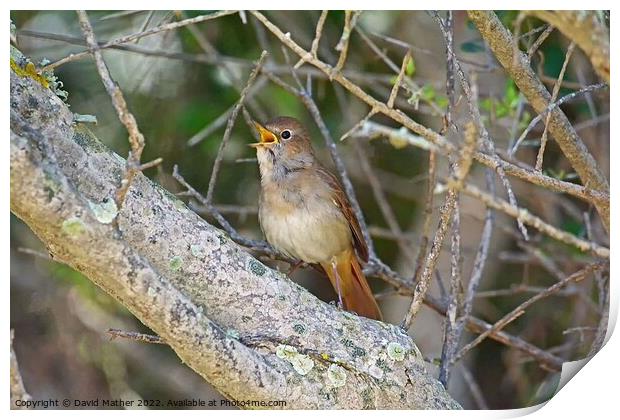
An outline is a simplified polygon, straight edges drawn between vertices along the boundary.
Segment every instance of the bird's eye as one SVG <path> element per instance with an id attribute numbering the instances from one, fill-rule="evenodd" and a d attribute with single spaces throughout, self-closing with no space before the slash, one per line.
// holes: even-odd
<path id="1" fill-rule="evenodd" d="M 286 140 L 290 138 L 291 136 L 291 132 L 288 130 L 283 130 L 281 134 L 282 139 Z"/>

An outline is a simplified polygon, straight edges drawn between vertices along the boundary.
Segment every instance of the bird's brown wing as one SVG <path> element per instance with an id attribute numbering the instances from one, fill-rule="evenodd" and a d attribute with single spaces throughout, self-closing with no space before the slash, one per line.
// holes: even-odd
<path id="1" fill-rule="evenodd" d="M 354 245 L 358 255 L 364 262 L 367 262 L 369 257 L 368 247 L 365 241 L 358 221 L 346 195 L 343 190 L 338 180 L 328 171 L 322 167 L 318 167 L 317 170 L 318 174 L 326 181 L 332 191 L 332 196 L 335 204 L 339 207 L 349 224 L 350 229 L 352 233 Z"/>

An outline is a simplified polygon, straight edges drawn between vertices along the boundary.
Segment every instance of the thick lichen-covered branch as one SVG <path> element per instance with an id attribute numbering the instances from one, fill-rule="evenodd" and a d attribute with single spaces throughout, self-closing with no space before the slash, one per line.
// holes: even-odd
<path id="1" fill-rule="evenodd" d="M 121 210 L 115 205 L 114 194 L 124 172 L 125 161 L 102 144 L 83 125 L 74 123 L 73 115 L 61 100 L 34 79 L 11 73 L 11 211 L 28 225 L 47 247 L 54 259 L 65 263 L 83 273 L 128 309 L 172 347 L 181 359 L 228 398 L 259 401 L 284 400 L 287 408 L 459 408 L 457 404 L 436 380 L 426 373 L 421 356 L 411 338 L 394 326 L 358 317 L 322 302 L 278 272 L 268 268 L 232 241 L 221 231 L 202 220 L 175 197 L 139 173 L 134 177 Z"/>

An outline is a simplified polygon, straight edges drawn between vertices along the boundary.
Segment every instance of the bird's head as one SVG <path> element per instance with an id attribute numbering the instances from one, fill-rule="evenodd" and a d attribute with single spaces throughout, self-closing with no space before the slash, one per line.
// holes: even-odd
<path id="1" fill-rule="evenodd" d="M 285 175 L 292 171 L 294 171 L 312 166 L 315 158 L 308 133 L 301 123 L 297 119 L 290 117 L 278 117 L 264 124 L 264 126 L 254 121 L 259 137 L 260 142 L 249 145 L 257 149 L 257 156 L 262 176 L 275 172 L 276 176 Z"/>

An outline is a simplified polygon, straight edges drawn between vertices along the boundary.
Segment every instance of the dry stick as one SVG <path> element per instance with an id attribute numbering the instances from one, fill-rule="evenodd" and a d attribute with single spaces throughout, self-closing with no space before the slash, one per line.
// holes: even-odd
<path id="1" fill-rule="evenodd" d="M 520 338 L 507 333 L 503 331 L 491 332 L 490 338 L 509 347 L 512 347 L 529 355 L 543 367 L 555 371 L 560 371 L 564 360 Z M 366 271 L 368 275 L 372 275 L 382 279 L 396 288 L 399 294 L 409 297 L 413 292 L 413 286 L 410 281 L 404 279 L 384 264 L 374 262 L 369 264 Z M 475 333 L 481 333 L 491 328 L 492 325 L 471 315 L 465 322 L 467 329 Z M 424 303 L 439 314 L 445 316 L 447 312 L 447 304 L 443 301 L 436 298 L 430 295 L 426 295 Z"/>
<path id="2" fill-rule="evenodd" d="M 584 252 L 588 252 L 593 254 L 600 258 L 609 259 L 610 253 L 609 249 L 593 242 L 584 240 L 574 235 L 548 224 L 538 217 L 533 215 L 526 209 L 514 206 L 508 202 L 499 198 L 495 198 L 477 188 L 478 187 L 468 184 L 464 184 L 462 191 L 466 194 L 479 200 L 489 207 L 500 211 L 514 218 L 520 217 L 524 223 L 557 240 L 573 246 Z"/>
<path id="3" fill-rule="evenodd" d="M 553 31 L 555 28 L 551 25 L 542 25 L 547 27 L 546 28 L 545 30 L 537 39 L 528 50 L 527 55 L 530 60 L 535 52 L 539 49 L 542 44 Z"/>
<path id="4" fill-rule="evenodd" d="M 360 27 L 356 27 L 355 29 L 362 39 L 371 49 L 393 72 L 398 73 L 399 71 L 398 66 L 370 39 Z M 404 80 L 404 85 L 410 93 L 421 92 L 421 87 L 414 82 L 410 77 L 405 75 Z M 422 96 L 422 101 L 426 102 L 439 116 L 444 111 L 433 101 Z M 416 47 L 405 43 L 400 45 L 410 52 Z"/>
<path id="5" fill-rule="evenodd" d="M 118 329 L 109 328 L 106 332 L 110 335 L 110 341 L 111 341 L 119 337 L 151 344 L 161 344 L 168 345 L 160 336 L 154 335 L 135 332 L 125 331 Z"/>
<path id="6" fill-rule="evenodd" d="M 450 370 L 452 363 L 452 359 L 457 349 L 460 337 L 459 324 L 457 317 L 462 304 L 461 259 L 460 226 L 460 212 L 457 201 L 457 207 L 454 212 L 453 230 L 451 252 L 451 270 L 450 297 L 446 319 L 444 323 L 444 338 L 440 363 L 439 381 L 447 388 Z M 474 123 L 470 121 L 465 128 L 464 147 L 463 145 L 462 155 L 471 157 L 464 159 L 460 159 L 462 163 L 460 167 L 455 168 L 455 178 L 461 181 L 454 184 L 454 188 L 457 192 L 457 199 L 459 199 L 458 192 L 462 187 L 463 180 L 470 168 L 473 154 L 477 146 L 478 134 Z"/>
<path id="7" fill-rule="evenodd" d="M 584 199 L 591 201 L 596 201 L 598 205 L 609 206 L 609 198 L 608 187 L 603 193 L 590 185 L 587 189 L 577 185 L 568 183 L 527 170 L 500 159 L 496 159 L 484 153 L 475 153 L 474 158 L 481 163 L 494 169 L 501 165 L 507 174 L 518 177 L 531 183 L 562 192 L 569 192 Z M 333 79 L 372 108 L 376 108 L 381 113 L 401 124 L 414 133 L 426 139 L 435 145 L 446 154 L 456 152 L 456 147 L 445 138 L 432 130 L 414 121 L 401 111 L 396 109 L 391 109 L 384 103 L 370 96 L 341 73 L 333 74 Z M 251 13 L 284 44 L 301 57 L 306 56 L 307 52 L 292 40 L 290 36 L 284 33 L 259 12 L 253 11 Z M 313 57 L 307 61 L 327 75 L 331 73 L 331 66 Z M 391 130 L 394 134 L 398 134 L 398 130 Z"/>
<path id="8" fill-rule="evenodd" d="M 332 72 L 332 74 L 339 73 L 342 69 L 346 61 L 349 46 L 349 42 L 352 29 L 356 26 L 357 19 L 361 12 L 355 11 L 345 10 L 345 22 L 343 27 L 343 31 L 340 39 L 338 43 L 335 48 L 340 54 L 337 63 Z"/>
<path id="9" fill-rule="evenodd" d="M 545 289 L 536 295 L 519 305 L 514 309 L 499 320 L 494 323 L 492 327 L 477 337 L 461 349 L 455 357 L 455 362 L 460 359 L 470 350 L 476 346 L 486 338 L 493 332 L 497 332 L 501 330 L 507 325 L 525 313 L 525 310 L 538 301 L 555 293 L 569 283 L 582 281 L 590 274 L 603 268 L 606 265 L 602 263 L 593 263 L 573 274 Z"/>
<path id="10" fill-rule="evenodd" d="M 475 79 L 470 83 L 463 70 L 455 54 L 451 44 L 446 43 L 448 54 L 452 56 L 456 73 L 459 77 L 461 86 L 467 98 L 469 111 L 473 119 L 477 123 L 477 128 L 483 139 L 483 145 L 490 157 L 497 162 L 495 169 L 508 195 L 509 200 L 512 205 L 517 206 L 517 201 L 509 181 L 506 176 L 502 163 L 498 156 L 493 142 L 482 120 L 479 109 L 477 105 L 477 84 Z M 438 23 L 443 35 L 446 39 L 449 37 L 447 29 L 443 21 L 437 12 L 431 12 L 431 15 L 435 18 Z M 529 239 L 527 231 L 522 221 L 517 217 L 518 226 L 524 238 Z"/>
<path id="11" fill-rule="evenodd" d="M 139 39 L 143 37 L 152 35 L 160 32 L 173 30 L 190 24 L 198 23 L 236 13 L 236 11 L 221 11 L 212 14 L 199 16 L 181 21 L 169 23 L 157 26 L 150 29 L 115 39 L 104 44 L 98 47 L 100 49 L 104 49 L 123 44 Z M 72 54 L 69 56 L 47 65 L 42 68 L 41 71 L 48 71 L 52 70 L 60 65 L 83 58 L 91 53 L 90 50 Z M 90 46 L 88 47 L 91 49 L 94 47 Z"/>
<path id="12" fill-rule="evenodd" d="M 596 334 L 594 338 L 589 352 L 588 353 L 587 357 L 592 357 L 602 348 L 607 332 L 609 321 L 609 306 L 610 302 L 609 283 L 609 277 L 602 280 L 602 286 L 599 293 L 599 300 L 601 303 L 602 310 Z"/>
<path id="13" fill-rule="evenodd" d="M 439 368 L 439 380 L 444 386 L 447 389 L 451 364 L 451 357 L 457 346 L 455 331 L 457 318 L 461 299 L 461 263 L 460 220 L 459 198 L 457 194 L 457 204 L 454 211 L 452 229 L 451 252 L 451 269 L 450 292 L 447 314 L 444 323 L 444 333 L 442 349 Z"/>
<path id="14" fill-rule="evenodd" d="M 602 204 L 609 205 L 609 195 L 585 187 L 580 185 L 564 181 L 551 177 L 542 174 L 506 161 L 502 161 L 502 165 L 506 174 L 512 176 L 553 191 L 568 194 L 587 202 L 597 202 Z M 397 138 L 417 147 L 422 147 L 419 140 L 419 137 L 401 129 L 397 129 L 373 122 L 366 122 L 361 130 L 366 136 L 370 137 L 381 135 L 391 138 Z M 497 162 L 485 153 L 478 152 L 474 155 L 474 159 L 488 167 L 494 169 Z M 440 151 L 444 154 L 448 154 L 452 152 L 452 145 L 436 147 L 436 150 Z M 521 163 L 519 161 L 519 165 L 526 165 Z M 429 147 L 424 147 L 426 151 Z"/>
<path id="15" fill-rule="evenodd" d="M 408 64 L 411 59 L 411 52 L 412 51 L 408 50 L 404 57 L 397 77 L 392 88 L 390 95 L 387 102 L 387 106 L 390 108 L 393 108 L 400 87 L 407 68 Z"/>
<path id="16" fill-rule="evenodd" d="M 450 186 L 443 206 L 440 212 L 440 221 L 429 254 L 427 255 L 420 279 L 416 284 L 411 304 L 405 317 L 401 323 L 401 327 L 407 331 L 410 327 L 413 319 L 421 307 L 438 260 L 445 236 L 451 224 L 453 212 L 457 202 L 458 191 L 463 183 L 468 174 L 477 145 L 477 131 L 474 123 L 469 123 L 466 129 L 465 141 L 460 154 L 456 170 L 454 175 L 451 179 Z"/>
<path id="17" fill-rule="evenodd" d="M 420 246 L 416 260 L 416 264 L 413 277 L 413 283 L 416 284 L 419 282 L 419 278 L 426 254 L 429 240 L 433 213 L 434 193 L 436 181 L 436 152 L 432 148 L 429 153 L 428 175 L 425 201 L 424 218 L 422 229 L 419 241 Z"/>
<path id="18" fill-rule="evenodd" d="M 392 88 L 387 104 L 388 108 L 393 108 L 400 87 L 407 68 L 408 63 L 411 58 L 411 52 L 412 51 L 408 50 L 403 60 L 397 77 Z M 340 141 L 343 141 L 347 138 L 353 133 L 358 131 L 368 120 L 378 112 L 378 109 L 372 108 L 367 115 L 344 134 L 341 136 Z"/>
<path id="19" fill-rule="evenodd" d="M 492 11 L 468 11 L 469 17 L 474 23 L 498 60 L 536 111 L 541 114 L 550 103 L 550 94 L 531 68 L 529 59 L 520 50 L 515 50 L 511 35 Z M 549 126 L 549 131 L 559 145 L 568 160 L 579 175 L 584 185 L 608 195 L 609 192 L 609 183 L 601 171 L 596 161 L 574 129 L 565 114 L 559 109 L 554 109 Z M 596 203 L 597 210 L 607 231 L 609 231 L 609 205 Z"/>
<path id="20" fill-rule="evenodd" d="M 124 125 L 129 135 L 129 141 L 131 149 L 127 162 L 125 173 L 120 186 L 116 193 L 115 199 L 117 207 L 121 208 L 133 177 L 144 168 L 153 166 L 153 164 L 140 167 L 140 161 L 141 155 L 145 145 L 145 140 L 143 135 L 140 131 L 134 116 L 128 109 L 125 99 L 122 92 L 116 83 L 112 79 L 96 40 L 92 26 L 85 11 L 77 11 L 79 21 L 87 43 L 94 58 L 98 72 L 106 90 L 111 98 L 113 105 L 121 123 Z"/>
<path id="21" fill-rule="evenodd" d="M 597 74 L 607 82 L 609 83 L 610 79 L 610 55 L 609 30 L 605 24 L 599 18 L 596 11 L 544 11 L 528 11 L 528 13 L 533 15 L 540 19 L 549 23 L 556 27 L 569 39 L 576 42 L 578 45 L 588 57 Z"/>
<path id="22" fill-rule="evenodd" d="M 323 10 L 320 16 L 316 26 L 315 35 L 313 42 L 312 40 L 311 48 L 309 54 L 309 58 L 316 58 L 324 25 L 328 14 L 328 10 Z M 302 57 L 295 65 L 294 67 L 295 71 L 305 63 L 307 59 Z"/>
<path id="23" fill-rule="evenodd" d="M 515 143 L 512 149 L 509 150 L 509 156 L 512 157 L 529 132 L 547 115 L 550 117 L 554 114 L 551 111 L 566 102 L 574 99 L 584 94 L 600 89 L 604 89 L 610 87 L 604 83 L 599 83 L 584 87 L 579 90 L 566 95 L 556 101 L 551 103 L 531 121 Z M 550 121 L 549 117 L 546 121 Z"/>
<path id="24" fill-rule="evenodd" d="M 456 205 L 456 190 L 450 189 L 442 206 L 440 212 L 440 220 L 430 251 L 426 257 L 421 276 L 415 287 L 411 304 L 403 320 L 400 325 L 404 330 L 408 331 L 415 316 L 420 309 L 426 295 L 429 284 L 440 254 L 444 239 L 447 232 L 450 227 L 452 219 L 452 213 Z"/>
<path id="25" fill-rule="evenodd" d="M 233 109 L 227 123 L 224 135 L 220 144 L 210 177 L 206 199 L 207 204 L 211 204 L 217 178 L 223 157 L 223 152 L 227 144 L 233 129 L 236 119 L 245 99 L 246 95 L 253 84 L 263 65 L 266 57 L 268 55 L 266 51 L 262 51 L 261 55 L 257 62 L 255 67 L 251 73 L 245 86 L 241 92 L 239 100 Z"/>
<path id="26" fill-rule="evenodd" d="M 462 263 L 460 227 L 460 198 L 457 190 L 457 201 L 453 217 L 451 249 L 451 268 L 450 291 L 447 314 L 444 321 L 444 334 L 439 369 L 439 380 L 447 390 L 451 363 L 451 359 L 458 345 L 458 338 L 456 334 L 456 328 L 457 316 L 460 309 L 462 297 L 461 268 Z M 454 74 L 455 70 L 455 56 L 451 53 L 453 49 L 453 29 L 452 12 L 448 10 L 445 21 L 446 61 L 446 93 L 448 101 L 444 122 L 443 134 L 452 128 L 457 129 L 452 123 L 452 111 L 456 103 L 456 98 Z M 466 144 L 471 144 L 474 148 L 477 142 L 475 125 L 470 124 L 466 134 Z M 453 168 L 458 171 L 462 168 Z"/>

